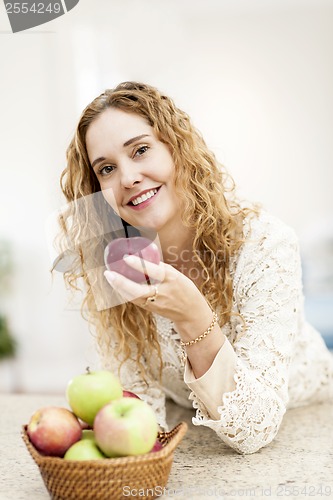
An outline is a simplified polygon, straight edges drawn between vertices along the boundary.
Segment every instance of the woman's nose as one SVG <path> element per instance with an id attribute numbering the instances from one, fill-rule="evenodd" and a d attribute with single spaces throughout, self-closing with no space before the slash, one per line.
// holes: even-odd
<path id="1" fill-rule="evenodd" d="M 122 187 L 127 188 L 131 188 L 135 184 L 140 183 L 142 180 L 143 176 L 141 172 L 137 166 L 126 163 L 119 166 L 120 172 L 120 180 Z"/>

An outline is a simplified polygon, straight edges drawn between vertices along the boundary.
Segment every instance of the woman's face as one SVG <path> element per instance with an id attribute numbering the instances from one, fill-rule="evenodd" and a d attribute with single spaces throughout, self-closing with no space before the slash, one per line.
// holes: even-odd
<path id="1" fill-rule="evenodd" d="M 158 140 L 152 128 L 143 117 L 114 108 L 108 108 L 89 125 L 86 135 L 86 143 L 89 160 L 100 184 L 104 197 L 120 217 L 132 226 L 154 228 L 157 232 L 174 229 L 174 224 L 180 222 L 180 204 L 174 189 L 174 164 L 168 146 Z"/>

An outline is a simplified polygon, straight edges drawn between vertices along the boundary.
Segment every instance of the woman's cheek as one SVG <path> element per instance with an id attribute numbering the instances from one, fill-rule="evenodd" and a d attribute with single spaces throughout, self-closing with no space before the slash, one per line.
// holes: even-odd
<path id="1" fill-rule="evenodd" d="M 113 189 L 109 189 L 111 188 L 107 189 L 104 189 L 103 191 L 103 195 L 105 200 L 115 212 L 119 215 L 119 211 L 118 208 L 119 204 L 117 202 Z"/>

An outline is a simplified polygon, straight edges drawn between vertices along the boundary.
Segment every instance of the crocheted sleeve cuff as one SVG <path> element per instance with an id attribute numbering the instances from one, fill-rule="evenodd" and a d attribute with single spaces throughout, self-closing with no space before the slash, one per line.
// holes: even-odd
<path id="1" fill-rule="evenodd" d="M 237 356 L 230 342 L 226 339 L 223 345 L 217 354 L 212 364 L 205 374 L 196 379 L 191 368 L 190 361 L 186 360 L 184 375 L 184 381 L 206 408 L 209 414 L 212 419 L 219 420 L 220 418 L 217 408 L 223 404 L 222 399 L 224 393 L 233 391 L 235 387 L 234 375 L 236 370 Z"/>

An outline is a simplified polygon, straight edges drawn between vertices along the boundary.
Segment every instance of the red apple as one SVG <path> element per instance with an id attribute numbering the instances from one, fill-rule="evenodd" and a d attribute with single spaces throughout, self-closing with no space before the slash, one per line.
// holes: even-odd
<path id="1" fill-rule="evenodd" d="M 153 447 L 150 451 L 152 452 L 156 452 L 161 450 L 163 447 L 162 443 L 161 443 L 157 438 Z"/>
<path id="2" fill-rule="evenodd" d="M 36 411 L 32 416 L 28 425 L 27 430 L 28 435 L 33 445 L 42 453 L 46 455 L 62 457 L 69 448 L 75 443 L 81 439 L 82 431 L 79 421 L 73 413 L 66 408 L 56 407 L 45 407 Z"/>
<path id="3" fill-rule="evenodd" d="M 104 258 L 106 266 L 110 271 L 114 271 L 123 275 L 127 278 L 138 283 L 146 283 L 149 277 L 148 275 L 134 269 L 127 265 L 123 258 L 126 255 L 136 255 L 143 259 L 156 264 L 160 264 L 160 254 L 157 245 L 149 239 L 142 237 L 134 237 L 130 238 L 118 238 L 112 241 L 105 247 Z M 149 282 L 153 282 L 152 278 Z"/>
<path id="4" fill-rule="evenodd" d="M 123 390 L 123 397 L 129 397 L 133 398 L 142 399 L 139 396 L 132 392 L 131 391 Z"/>
<path id="5" fill-rule="evenodd" d="M 144 454 L 149 452 L 155 444 L 158 432 L 158 426 L 155 414 L 152 408 L 145 402 L 137 398 L 125 397 L 114 401 L 108 404 L 101 409 L 96 416 L 94 423 L 94 434 L 97 445 L 107 457 L 127 456 Z"/>
<path id="6" fill-rule="evenodd" d="M 81 427 L 83 429 L 81 430 L 91 429 L 91 426 L 82 420 L 80 419 L 78 419 Z"/>

